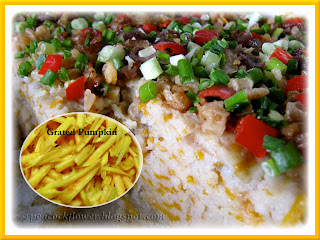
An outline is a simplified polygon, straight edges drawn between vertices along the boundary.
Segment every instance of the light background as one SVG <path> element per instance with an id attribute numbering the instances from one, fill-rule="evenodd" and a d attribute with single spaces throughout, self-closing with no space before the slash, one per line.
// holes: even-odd
<path id="1" fill-rule="evenodd" d="M 315 6 L 309 5 L 301 6 L 297 5 L 291 6 L 284 5 L 270 6 L 259 5 L 255 6 L 234 5 L 188 6 L 167 6 L 163 5 L 157 6 L 119 6 L 115 5 L 107 6 L 83 6 L 66 5 L 60 6 L 56 5 L 38 6 L 7 5 L 5 8 L 5 77 L 2 81 L 6 80 L 5 89 L 5 121 L 6 125 L 5 130 L 5 224 L 5 235 L 53 235 L 57 234 L 66 235 L 105 235 L 120 234 L 124 235 L 131 234 L 147 235 L 160 234 L 178 234 L 189 235 L 193 234 L 202 235 L 258 235 L 263 234 L 268 235 L 272 234 L 281 235 L 315 235 L 315 145 L 315 127 L 315 92 L 316 88 L 315 81 L 315 53 L 314 49 L 318 49 L 315 45 Z M 12 147 L 13 149 L 13 126 L 14 120 L 12 116 L 12 93 L 11 76 L 13 59 L 13 55 L 11 49 L 11 40 L 12 18 L 17 12 L 48 11 L 58 12 L 65 11 L 114 11 L 127 13 L 139 11 L 160 11 L 167 12 L 171 11 L 175 12 L 179 11 L 206 12 L 229 12 L 234 11 L 239 12 L 256 11 L 267 14 L 271 13 L 275 15 L 279 14 L 288 13 L 304 16 L 307 20 L 309 44 L 308 48 L 309 60 L 309 112 L 308 123 L 310 128 L 309 137 L 308 176 L 308 191 L 309 195 L 308 206 L 308 221 L 303 227 L 285 228 L 266 227 L 258 228 L 247 227 L 213 228 L 194 228 L 191 226 L 172 227 L 168 228 L 107 228 L 109 227 L 89 228 L 59 228 L 55 226 L 52 228 L 48 227 L 44 228 L 24 228 L 17 226 L 14 222 L 13 210 L 14 206 L 14 200 L 12 178 L 13 168 L 12 164 L 13 160 Z"/>

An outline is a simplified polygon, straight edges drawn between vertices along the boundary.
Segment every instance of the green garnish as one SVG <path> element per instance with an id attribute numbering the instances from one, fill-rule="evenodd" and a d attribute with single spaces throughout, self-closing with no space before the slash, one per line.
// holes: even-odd
<path id="1" fill-rule="evenodd" d="M 63 67 L 61 67 L 59 71 L 59 79 L 64 82 L 70 81 L 69 80 L 69 73 L 67 69 Z"/>
<path id="2" fill-rule="evenodd" d="M 55 82 L 58 78 L 59 76 L 58 74 L 54 72 L 49 69 L 47 71 L 40 81 L 40 83 L 41 83 L 48 86 L 52 87 Z"/>
<path id="3" fill-rule="evenodd" d="M 31 63 L 28 61 L 24 61 L 26 62 L 23 62 L 19 65 L 18 72 L 17 72 L 19 76 L 23 77 L 28 76 L 31 71 L 33 67 Z"/>
<path id="4" fill-rule="evenodd" d="M 157 94 L 156 84 L 152 81 L 150 81 L 142 85 L 139 89 L 139 97 L 142 103 L 144 103 L 150 100 L 156 96 Z"/>
<path id="5" fill-rule="evenodd" d="M 86 66 L 86 62 L 88 61 L 88 56 L 82 53 L 80 53 L 77 58 L 75 65 L 75 68 L 82 70 L 84 70 Z"/>

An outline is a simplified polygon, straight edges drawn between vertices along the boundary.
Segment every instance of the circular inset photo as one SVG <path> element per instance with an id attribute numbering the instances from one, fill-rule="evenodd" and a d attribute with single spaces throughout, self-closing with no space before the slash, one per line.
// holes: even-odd
<path id="1" fill-rule="evenodd" d="M 22 147 L 20 155 L 20 165 L 22 173 L 27 183 L 37 194 L 50 201 L 63 206 L 79 208 L 83 208 L 100 206 L 111 202 L 119 198 L 129 191 L 134 185 L 140 175 L 142 167 L 142 153 L 141 148 L 137 140 L 131 132 L 125 126 L 113 119 L 99 114 L 89 113 L 72 113 L 56 117 L 43 123 L 33 130 L 26 139 Z"/>

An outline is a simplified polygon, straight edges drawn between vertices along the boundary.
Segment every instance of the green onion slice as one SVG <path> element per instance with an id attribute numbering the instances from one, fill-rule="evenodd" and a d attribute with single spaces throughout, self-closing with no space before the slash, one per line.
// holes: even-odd
<path id="1" fill-rule="evenodd" d="M 193 104 L 194 106 L 195 104 L 200 102 L 200 99 L 196 93 L 195 93 L 191 90 L 189 90 L 186 94 L 186 95 L 188 98 Z"/>
<path id="2" fill-rule="evenodd" d="M 229 83 L 230 79 L 228 75 L 222 70 L 221 69 L 217 69 L 213 68 L 211 71 L 209 76 L 210 78 L 214 83 L 214 84 L 226 86 Z"/>
<path id="3" fill-rule="evenodd" d="M 46 54 L 42 53 L 44 54 L 42 54 L 35 60 L 35 64 L 37 69 L 40 70 L 40 69 L 45 61 L 46 59 Z"/>
<path id="4" fill-rule="evenodd" d="M 48 86 L 52 87 L 55 82 L 58 78 L 59 76 L 58 74 L 54 72 L 49 69 L 47 71 L 40 81 L 40 83 L 41 83 Z"/>
<path id="5" fill-rule="evenodd" d="M 86 63 L 88 59 L 88 56 L 82 53 L 80 53 L 77 58 L 75 65 L 75 68 L 82 70 L 84 70 L 86 66 Z"/>
<path id="6" fill-rule="evenodd" d="M 235 106 L 242 105 L 244 102 L 246 106 L 248 102 L 246 91 L 245 93 L 245 90 L 242 90 L 238 92 L 237 93 L 223 101 L 225 105 L 226 111 L 230 111 L 234 110 Z"/>
<path id="7" fill-rule="evenodd" d="M 59 71 L 59 79 L 64 82 L 70 81 L 69 80 L 69 73 L 67 69 L 63 67 L 61 67 Z"/>
<path id="8" fill-rule="evenodd" d="M 281 148 L 285 145 L 285 141 L 284 140 L 269 136 L 270 135 L 265 135 L 264 138 L 263 144 L 263 148 L 269 150 L 277 150 Z"/>
<path id="9" fill-rule="evenodd" d="M 26 62 L 23 62 L 19 65 L 18 72 L 17 72 L 19 76 L 23 77 L 28 76 L 31 71 L 33 67 L 31 63 L 28 61 L 24 61 Z"/>
<path id="10" fill-rule="evenodd" d="M 139 97 L 142 103 L 144 103 L 150 100 L 156 96 L 157 94 L 156 84 L 152 81 L 150 81 L 142 85 L 139 89 Z"/>
<path id="11" fill-rule="evenodd" d="M 178 70 L 180 78 L 181 85 L 182 84 L 190 82 L 194 82 L 195 80 L 195 78 L 192 66 L 190 62 L 185 59 L 180 59 L 178 62 Z"/>

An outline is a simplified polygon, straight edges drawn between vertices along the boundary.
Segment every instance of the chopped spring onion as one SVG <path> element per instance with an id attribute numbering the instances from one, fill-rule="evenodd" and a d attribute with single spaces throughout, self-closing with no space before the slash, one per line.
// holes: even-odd
<path id="1" fill-rule="evenodd" d="M 294 40 L 294 37 L 290 35 L 286 34 L 285 36 L 289 41 Z"/>
<path id="2" fill-rule="evenodd" d="M 244 78 L 248 76 L 248 74 L 245 70 L 241 68 L 242 69 L 237 70 L 239 71 L 233 76 L 236 78 Z"/>
<path id="3" fill-rule="evenodd" d="M 196 93 L 195 93 L 191 90 L 189 90 L 186 94 L 186 95 L 188 98 L 193 104 L 194 106 L 195 104 L 200 102 L 200 99 Z"/>
<path id="4" fill-rule="evenodd" d="M 69 80 L 69 73 L 67 69 L 63 67 L 62 66 L 59 70 L 59 79 L 64 82 L 70 81 Z"/>
<path id="5" fill-rule="evenodd" d="M 245 23 L 240 19 L 238 19 L 237 22 L 237 29 L 239 29 L 241 31 L 245 31 L 247 28 L 247 23 Z"/>
<path id="6" fill-rule="evenodd" d="M 72 29 L 79 29 L 81 30 L 89 27 L 88 23 L 85 18 L 78 18 L 73 20 L 72 19 L 71 25 Z"/>
<path id="7" fill-rule="evenodd" d="M 262 33 L 268 33 L 268 32 L 271 28 L 269 24 L 265 23 L 261 26 L 260 30 L 261 28 Z"/>
<path id="8" fill-rule="evenodd" d="M 203 50 L 200 46 L 196 44 L 198 46 L 193 47 L 188 53 L 189 54 L 185 55 L 185 57 L 188 61 L 192 61 L 191 60 L 195 55 L 199 54 L 203 54 L 204 51 Z"/>
<path id="9" fill-rule="evenodd" d="M 262 52 L 268 55 L 271 55 L 274 51 L 276 48 L 272 43 L 263 43 L 262 48 Z"/>
<path id="10" fill-rule="evenodd" d="M 76 63 L 75 64 L 75 68 L 82 70 L 84 70 L 86 66 L 86 63 L 88 59 L 88 56 L 82 53 L 80 53 L 77 57 Z"/>
<path id="11" fill-rule="evenodd" d="M 140 70 L 143 75 L 143 77 L 147 80 L 151 80 L 157 78 L 163 71 L 159 63 L 156 58 L 151 58 L 153 59 L 150 59 L 145 62 L 140 66 Z"/>
<path id="12" fill-rule="evenodd" d="M 150 81 L 140 86 L 139 91 L 139 97 L 142 103 L 144 103 L 150 100 L 156 96 L 157 94 L 156 84 L 152 81 Z"/>
<path id="13" fill-rule="evenodd" d="M 178 61 L 182 59 L 186 59 L 184 55 L 183 54 L 179 54 L 179 55 L 172 56 L 168 59 L 170 59 L 170 64 L 174 66 L 178 66 Z"/>
<path id="14" fill-rule="evenodd" d="M 270 135 L 265 135 L 264 137 L 263 144 L 263 148 L 269 150 L 278 150 L 278 149 L 283 147 L 285 145 L 285 141 L 284 140 L 269 136 Z"/>
<path id="15" fill-rule="evenodd" d="M 84 45 L 85 46 L 89 46 L 90 44 L 91 33 L 88 33 L 85 40 Z"/>
<path id="16" fill-rule="evenodd" d="M 62 30 L 63 29 L 59 26 L 55 31 L 55 36 L 59 36 L 61 34 Z"/>
<path id="17" fill-rule="evenodd" d="M 40 81 L 40 83 L 41 83 L 48 86 L 52 87 L 56 80 L 57 80 L 59 76 L 60 75 L 54 72 L 49 69 L 47 71 Z"/>
<path id="18" fill-rule="evenodd" d="M 274 68 L 280 69 L 283 74 L 286 72 L 287 68 L 288 67 L 276 58 L 275 57 L 271 58 L 271 59 L 268 65 L 267 64 L 267 69 L 269 70 L 276 69 Z"/>
<path id="19" fill-rule="evenodd" d="M 64 59 L 66 59 L 72 55 L 71 52 L 71 50 L 64 50 L 63 53 Z"/>
<path id="20" fill-rule="evenodd" d="M 277 48 L 279 48 L 287 50 L 289 45 L 289 42 L 287 40 L 283 39 L 282 39 L 280 40 L 279 40 L 273 43 L 273 45 Z"/>
<path id="21" fill-rule="evenodd" d="M 192 67 L 193 67 L 197 66 L 199 62 L 200 62 L 198 58 L 193 58 L 191 61 L 191 63 Z"/>
<path id="22" fill-rule="evenodd" d="M 270 99 L 278 104 L 283 104 L 285 102 L 286 98 L 284 94 L 280 88 L 276 86 L 272 86 L 274 87 L 269 88 L 269 92 L 268 96 Z"/>
<path id="23" fill-rule="evenodd" d="M 171 22 L 167 27 L 166 29 L 174 29 L 175 27 L 179 27 L 178 28 L 182 25 L 181 24 L 178 20 L 175 19 L 172 21 Z"/>
<path id="24" fill-rule="evenodd" d="M 103 88 L 104 92 L 108 92 L 109 91 L 111 87 L 107 84 L 103 82 L 101 84 Z"/>
<path id="25" fill-rule="evenodd" d="M 191 23 L 191 27 L 194 29 L 201 29 L 202 27 L 200 23 L 196 22 L 192 24 Z"/>
<path id="26" fill-rule="evenodd" d="M 254 25 L 259 22 L 259 21 L 262 17 L 262 15 L 260 13 L 256 12 L 252 13 L 251 13 L 249 17 L 249 22 L 247 28 L 248 29 L 249 29 Z"/>
<path id="27" fill-rule="evenodd" d="M 282 24 L 282 17 L 280 16 L 275 16 L 275 20 L 278 24 Z"/>
<path id="28" fill-rule="evenodd" d="M 105 24 L 108 25 L 111 23 L 114 17 L 112 14 L 108 14 L 108 16 L 107 14 L 104 20 Z"/>
<path id="29" fill-rule="evenodd" d="M 177 76 L 179 74 L 178 69 L 177 67 L 172 65 L 173 64 L 168 64 L 167 66 L 166 64 L 167 70 L 165 72 L 170 75 L 175 76 Z"/>
<path id="30" fill-rule="evenodd" d="M 105 19 L 105 14 L 102 12 L 98 12 L 93 15 L 93 16 L 96 21 L 104 21 Z"/>
<path id="31" fill-rule="evenodd" d="M 251 70 L 250 69 L 249 74 L 250 77 L 253 81 L 255 85 L 257 83 L 264 78 L 263 74 L 261 70 L 262 69 L 256 68 L 255 68 Z"/>
<path id="32" fill-rule="evenodd" d="M 178 70 L 180 78 L 180 80 L 181 84 L 182 84 L 190 82 L 194 82 L 195 78 L 191 63 L 185 59 L 180 59 L 178 62 Z"/>
<path id="33" fill-rule="evenodd" d="M 214 84 L 226 86 L 229 83 L 230 79 L 229 77 L 223 70 L 219 69 L 214 69 L 214 67 L 211 71 L 209 76 L 212 81 L 213 79 Z"/>
<path id="34" fill-rule="evenodd" d="M 147 39 L 151 42 L 154 42 L 157 36 L 157 32 L 155 31 L 150 32 L 147 36 L 149 38 Z"/>
<path id="35" fill-rule="evenodd" d="M 234 108 L 243 103 L 248 103 L 247 95 L 245 91 L 243 90 L 242 90 L 238 92 L 237 93 L 230 97 L 223 101 L 225 105 L 226 111 L 232 111 Z"/>
<path id="36" fill-rule="evenodd" d="M 279 113 L 279 112 L 275 110 L 271 110 L 269 114 L 268 113 L 268 118 L 275 121 L 280 121 L 284 120 L 284 116 Z"/>
<path id="37" fill-rule="evenodd" d="M 24 76 L 28 76 L 31 71 L 33 67 L 31 63 L 28 61 L 24 61 L 26 62 L 23 62 L 19 65 L 18 72 L 17 72 L 19 76 L 24 77 Z"/>
<path id="38" fill-rule="evenodd" d="M 157 58 L 160 59 L 165 60 L 169 60 L 170 55 L 164 52 L 160 51 L 158 51 Z"/>
<path id="39" fill-rule="evenodd" d="M 35 61 L 35 62 L 36 67 L 39 71 L 45 61 L 46 59 L 46 54 L 41 54 Z"/>
<path id="40" fill-rule="evenodd" d="M 117 57 L 121 60 L 123 60 L 125 56 L 125 51 L 122 47 L 106 45 L 99 53 L 98 56 L 98 60 L 105 63 L 106 61 L 110 60 L 115 57 Z"/>
<path id="41" fill-rule="evenodd" d="M 52 44 L 54 48 L 54 51 L 57 52 L 61 51 L 61 43 L 58 39 L 54 38 L 53 40 L 52 38 Z"/>
<path id="42" fill-rule="evenodd" d="M 208 76 L 206 69 L 202 66 L 197 66 L 193 68 L 195 76 L 196 76 L 200 78 L 207 78 Z"/>
<path id="43" fill-rule="evenodd" d="M 139 51 L 138 54 L 139 57 L 144 58 L 148 57 L 157 52 L 156 51 L 153 47 L 154 46 L 150 46 L 146 48 Z"/>
<path id="44" fill-rule="evenodd" d="M 295 40 L 291 40 L 290 42 L 289 40 L 289 47 L 293 50 L 295 51 L 299 49 L 299 48 L 303 48 L 305 47 L 304 44 L 303 44 L 299 41 Z"/>
<path id="45" fill-rule="evenodd" d="M 298 66 L 298 60 L 296 59 L 290 59 L 289 61 L 288 59 L 287 68 L 287 73 L 291 74 L 295 74 L 297 72 Z"/>
<path id="46" fill-rule="evenodd" d="M 197 107 L 195 106 L 193 106 L 189 108 L 189 112 L 192 113 L 198 112 L 197 111 Z"/>
<path id="47" fill-rule="evenodd" d="M 236 41 L 228 41 L 228 44 L 229 48 L 234 49 L 238 46 L 238 42 Z"/>
<path id="48" fill-rule="evenodd" d="M 208 50 L 217 54 L 219 54 L 219 53 L 224 51 L 228 46 L 228 45 L 227 41 L 222 41 L 215 39 L 213 39 L 211 40 L 205 44 L 203 45 L 203 49 Z"/>
<path id="49" fill-rule="evenodd" d="M 205 67 L 211 64 L 215 64 L 214 65 L 213 67 L 217 67 L 219 66 L 220 58 L 217 54 L 213 53 L 210 51 L 206 51 L 202 59 L 201 60 L 201 65 L 205 66 Z"/>
<path id="50" fill-rule="evenodd" d="M 303 160 L 300 154 L 295 145 L 292 141 L 291 141 L 281 148 L 280 149 L 271 151 L 270 155 L 274 161 L 274 166 L 275 168 L 278 172 L 280 174 L 296 167 L 300 165 L 303 161 Z"/>
<path id="51" fill-rule="evenodd" d="M 30 47 L 29 50 L 30 48 L 30 53 L 35 53 L 38 47 L 38 42 L 35 40 L 30 43 Z"/>
<path id="52" fill-rule="evenodd" d="M 19 22 L 15 23 L 15 24 L 14 28 L 16 32 L 25 32 L 25 30 L 28 26 L 28 23 L 26 22 Z"/>
<path id="53" fill-rule="evenodd" d="M 72 42 L 69 38 L 69 40 L 62 40 L 61 44 L 62 44 L 63 47 L 68 48 L 72 48 Z"/>
<path id="54" fill-rule="evenodd" d="M 49 20 L 45 20 L 44 23 L 46 25 L 50 28 L 50 27 L 55 26 L 55 23 Z"/>
<path id="55" fill-rule="evenodd" d="M 27 17 L 26 21 L 28 24 L 28 28 L 32 28 L 36 26 L 37 24 L 37 22 L 35 18 L 36 17 L 34 13 L 32 16 Z"/>
<path id="56" fill-rule="evenodd" d="M 112 59 L 114 68 L 118 71 L 120 68 L 124 66 L 123 62 L 117 57 L 115 57 Z"/>
<path id="57" fill-rule="evenodd" d="M 114 39 L 115 35 L 115 32 L 114 31 L 105 29 L 104 31 L 103 29 L 102 36 L 102 37 L 105 42 L 109 42 Z"/>
<path id="58" fill-rule="evenodd" d="M 183 32 L 191 33 L 192 35 L 193 31 L 192 26 L 189 24 L 186 25 L 182 28 Z"/>
<path id="59" fill-rule="evenodd" d="M 200 79 L 200 84 L 199 82 L 198 88 L 200 91 L 204 90 L 204 89 L 212 87 L 214 84 L 214 82 L 212 80 L 208 79 Z"/>
<path id="60" fill-rule="evenodd" d="M 190 41 L 187 46 L 187 51 L 189 52 L 195 48 L 201 47 L 199 45 L 191 41 Z"/>
<path id="61" fill-rule="evenodd" d="M 262 162 L 261 166 L 265 173 L 270 176 L 276 176 L 280 174 L 277 169 L 277 168 L 273 159 L 272 158 L 264 162 Z"/>
<path id="62" fill-rule="evenodd" d="M 92 24 L 92 28 L 102 31 L 106 29 L 106 27 L 103 21 L 96 21 L 98 22 L 93 22 Z"/>
<path id="63" fill-rule="evenodd" d="M 279 37 L 282 33 L 282 32 L 285 30 L 281 28 L 277 28 L 272 34 L 272 37 L 275 37 L 273 36 Z"/>
<path id="64" fill-rule="evenodd" d="M 48 43 L 46 42 L 42 42 L 40 46 L 39 45 L 39 50 L 44 53 L 47 54 L 51 54 L 55 53 L 55 52 L 53 44 Z"/>
<path id="65" fill-rule="evenodd" d="M 24 57 L 25 55 L 25 51 L 21 51 L 17 53 L 14 55 L 15 60 L 16 59 L 19 59 Z"/>

